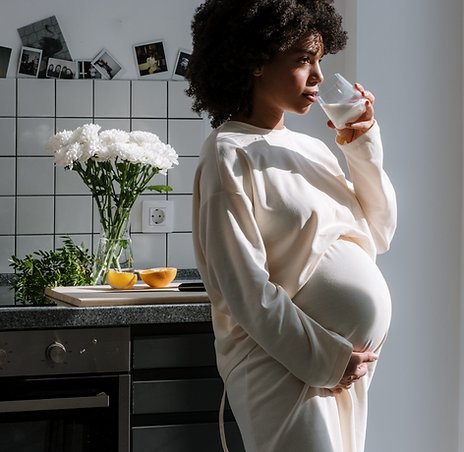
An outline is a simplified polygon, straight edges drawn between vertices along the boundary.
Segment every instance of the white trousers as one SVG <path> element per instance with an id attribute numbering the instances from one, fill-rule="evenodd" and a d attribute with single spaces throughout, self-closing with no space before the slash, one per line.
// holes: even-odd
<path id="1" fill-rule="evenodd" d="M 369 363 L 369 373 L 347 390 L 343 390 L 341 394 L 334 394 L 327 389 L 310 387 L 290 373 L 287 369 L 257 346 L 230 374 L 226 382 L 229 403 L 239 426 L 247 452 L 363 452 L 365 443 L 367 412 L 367 392 L 377 363 Z"/>

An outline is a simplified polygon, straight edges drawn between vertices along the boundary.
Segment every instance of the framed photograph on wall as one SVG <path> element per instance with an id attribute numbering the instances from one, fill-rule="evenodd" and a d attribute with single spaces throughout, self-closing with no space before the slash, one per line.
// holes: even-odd
<path id="1" fill-rule="evenodd" d="M 58 22 L 56 16 L 51 16 L 47 18 L 27 25 L 17 29 L 23 46 L 40 49 L 42 50 L 42 58 L 38 76 L 40 78 L 46 78 L 48 58 L 54 58 L 72 61 L 73 60 Z"/>
<path id="2" fill-rule="evenodd" d="M 172 80 L 184 80 L 188 65 L 191 55 L 191 51 L 183 49 L 179 49 L 178 54 L 172 76 Z"/>
<path id="3" fill-rule="evenodd" d="M 123 68 L 111 54 L 105 49 L 104 49 L 91 61 L 91 65 L 101 74 L 101 78 L 109 80 L 113 79 L 116 75 L 121 73 L 123 70 Z"/>
<path id="4" fill-rule="evenodd" d="M 168 68 L 165 50 L 164 41 L 162 40 L 155 40 L 152 41 L 134 45 L 133 48 L 138 71 L 139 78 L 154 78 L 167 79 Z"/>
<path id="5" fill-rule="evenodd" d="M 53 58 L 49 58 L 48 61 L 46 76 L 47 78 L 64 79 L 72 79 L 77 78 L 77 72 L 78 66 L 77 62 L 70 61 Z"/>
<path id="6" fill-rule="evenodd" d="M 0 78 L 6 78 L 8 70 L 12 49 L 7 47 L 0 46 Z"/>
<path id="7" fill-rule="evenodd" d="M 79 60 L 77 61 L 78 67 L 78 77 L 76 78 L 83 79 L 101 79 L 101 75 L 95 68 L 90 60 Z"/>
<path id="8" fill-rule="evenodd" d="M 33 78 L 37 78 L 39 74 L 40 67 L 42 58 L 42 51 L 43 50 L 24 46 L 21 49 L 19 62 L 18 69 L 17 73 L 18 77 Z"/>

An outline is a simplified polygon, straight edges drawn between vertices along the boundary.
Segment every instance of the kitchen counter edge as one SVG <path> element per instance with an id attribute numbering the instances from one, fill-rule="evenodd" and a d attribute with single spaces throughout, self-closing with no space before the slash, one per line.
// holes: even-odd
<path id="1" fill-rule="evenodd" d="M 0 307 L 0 331 L 13 330 L 56 328 L 103 327 L 126 326 L 130 325 L 205 322 L 211 321 L 211 303 L 186 303 L 181 304 L 132 305 L 128 306 L 81 307 L 67 306 L 34 306 Z"/>

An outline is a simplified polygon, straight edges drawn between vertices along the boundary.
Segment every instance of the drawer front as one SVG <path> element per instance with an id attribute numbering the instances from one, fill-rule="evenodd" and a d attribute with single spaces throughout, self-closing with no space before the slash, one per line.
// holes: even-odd
<path id="1" fill-rule="evenodd" d="M 150 337 L 136 337 L 133 341 L 133 369 L 146 369 L 213 366 L 216 365 L 214 346 L 214 335 L 210 333 L 166 336 Z"/>
<path id="2" fill-rule="evenodd" d="M 147 414 L 170 413 L 209 411 L 218 411 L 224 388 L 221 378 L 202 378 L 200 379 L 188 379 L 149 381 L 141 381 L 133 383 L 133 414 Z"/>
<path id="3" fill-rule="evenodd" d="M 219 427 L 217 423 L 209 423 L 207 424 L 190 424 L 166 426 L 140 427 L 134 427 L 132 430 L 132 452 L 192 452 L 196 451 L 207 452 L 222 452 L 222 447 L 219 432 Z M 226 422 L 225 425 L 227 446 L 230 452 L 245 452 L 239 430 L 237 426 L 234 422 Z"/>

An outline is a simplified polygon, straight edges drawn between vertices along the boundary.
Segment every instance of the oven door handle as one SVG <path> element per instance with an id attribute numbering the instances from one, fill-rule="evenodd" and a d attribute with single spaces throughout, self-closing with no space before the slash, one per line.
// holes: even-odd
<path id="1" fill-rule="evenodd" d="M 7 401 L 0 401 L 0 413 L 19 412 L 44 411 L 53 410 L 74 409 L 108 407 L 109 405 L 109 396 L 103 392 L 95 396 L 81 397 L 57 398 Z"/>

